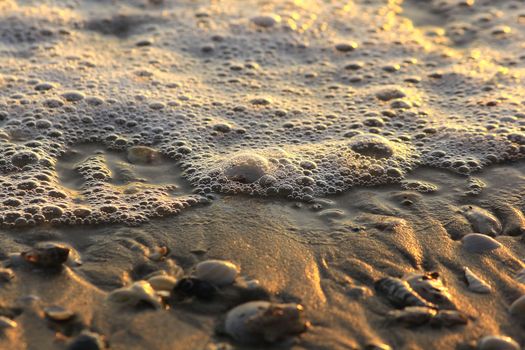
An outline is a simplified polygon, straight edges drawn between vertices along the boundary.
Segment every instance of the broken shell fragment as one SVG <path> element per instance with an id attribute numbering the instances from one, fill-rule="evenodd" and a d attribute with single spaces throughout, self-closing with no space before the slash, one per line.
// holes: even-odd
<path id="1" fill-rule="evenodd" d="M 486 282 L 475 274 L 467 267 L 464 268 L 465 277 L 467 281 L 468 287 L 472 292 L 483 294 L 486 294 L 491 292 L 491 286 Z"/>
<path id="2" fill-rule="evenodd" d="M 498 335 L 489 335 L 491 336 L 486 336 L 479 341 L 478 346 L 478 350 L 520 350 L 520 347 L 518 343 L 510 337 Z"/>
<path id="3" fill-rule="evenodd" d="M 399 322 L 407 325 L 411 325 L 415 326 L 422 325 L 428 322 L 437 314 L 436 310 L 427 307 L 417 306 L 410 306 L 400 310 L 394 310 L 389 312 L 387 315 L 397 322 Z"/>
<path id="4" fill-rule="evenodd" d="M 437 272 L 429 272 L 427 273 L 411 273 L 404 277 L 404 278 L 415 292 L 429 302 L 444 308 L 452 309 L 456 308 L 448 291 L 444 285 L 439 273 Z"/>
<path id="5" fill-rule="evenodd" d="M 143 165 L 146 164 L 150 164 L 154 163 L 160 159 L 160 153 L 156 150 L 152 148 L 145 146 L 133 146 L 128 149 L 127 154 L 127 158 L 130 163 Z"/>
<path id="6" fill-rule="evenodd" d="M 132 306 L 136 306 L 138 304 L 142 302 L 146 303 L 156 308 L 162 307 L 161 300 L 152 287 L 147 281 L 137 281 L 139 282 L 134 282 L 131 286 L 120 288 L 113 291 L 108 295 L 108 300 L 116 303 L 125 304 Z"/>
<path id="7" fill-rule="evenodd" d="M 75 313 L 62 307 L 58 306 L 53 306 L 49 307 L 45 307 L 44 312 L 45 316 L 51 320 L 59 322 L 67 321 L 71 319 L 75 316 Z"/>
<path id="8" fill-rule="evenodd" d="M 41 242 L 36 244 L 33 248 L 27 251 L 21 253 L 22 258 L 27 261 L 37 266 L 51 268 L 60 266 L 67 261 L 70 252 L 70 248 L 64 245 L 59 243 L 47 242 Z"/>
<path id="9" fill-rule="evenodd" d="M 0 282 L 8 282 L 13 279 L 15 275 L 12 269 L 8 268 L 0 268 Z"/>
<path id="10" fill-rule="evenodd" d="M 486 210 L 482 208 L 472 205 L 462 206 L 461 211 L 462 213 L 467 219 L 470 223 L 473 230 L 475 232 L 491 236 L 499 235 L 502 231 L 502 225 L 498 219 L 493 214 Z"/>
<path id="11" fill-rule="evenodd" d="M 17 327 L 17 323 L 11 319 L 7 317 L 3 316 L 0 316 L 0 330 L 4 329 L 15 328 Z"/>
<path id="12" fill-rule="evenodd" d="M 303 313 L 303 306 L 296 304 L 278 304 L 265 301 L 253 301 L 237 306 L 228 312 L 225 321 L 225 332 L 235 340 L 242 343 L 253 343 L 262 341 L 270 343 L 282 340 L 290 336 L 296 335 L 305 331 L 308 326 L 308 322 L 304 320 Z"/>
<path id="13" fill-rule="evenodd" d="M 238 275 L 239 269 L 236 265 L 231 262 L 227 261 L 219 260 L 206 260 L 196 265 L 194 275 L 201 280 L 209 282 L 218 286 L 223 286 L 228 285 L 233 283 Z"/>
<path id="14" fill-rule="evenodd" d="M 388 300 L 398 307 L 413 306 L 418 306 L 436 308 L 433 304 L 427 301 L 414 291 L 410 285 L 405 281 L 398 278 L 390 277 L 384 277 L 375 282 L 375 286 L 376 290 L 385 295 Z"/>

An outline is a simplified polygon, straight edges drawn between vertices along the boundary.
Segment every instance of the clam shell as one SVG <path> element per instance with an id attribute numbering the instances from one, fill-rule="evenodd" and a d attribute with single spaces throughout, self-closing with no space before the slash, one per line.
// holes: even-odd
<path id="1" fill-rule="evenodd" d="M 17 327 L 17 323 L 9 318 L 4 316 L 0 316 L 0 329 L 16 328 Z"/>
<path id="2" fill-rule="evenodd" d="M 177 279 L 173 277 L 165 275 L 158 275 L 152 277 L 148 279 L 149 284 L 150 282 L 151 287 L 157 291 L 171 291 L 175 286 L 177 282 Z"/>
<path id="3" fill-rule="evenodd" d="M 67 348 L 67 350 L 81 350 L 92 349 L 103 350 L 107 348 L 104 340 L 102 336 L 96 333 L 87 331 L 83 331 L 82 333 L 71 342 Z"/>
<path id="4" fill-rule="evenodd" d="M 492 289 L 490 285 L 471 271 L 468 267 L 464 267 L 465 278 L 466 278 L 468 286 L 468 289 L 475 293 L 486 294 L 490 293 Z"/>
<path id="5" fill-rule="evenodd" d="M 465 250 L 474 253 L 482 253 L 489 252 L 502 247 L 502 244 L 490 237 L 486 235 L 477 233 L 472 233 L 465 235 L 462 239 L 462 244 Z"/>
<path id="6" fill-rule="evenodd" d="M 498 219 L 493 214 L 486 210 L 482 208 L 476 206 L 468 205 L 461 208 L 463 214 L 471 224 L 472 229 L 476 232 L 492 236 L 496 236 L 502 232 L 502 225 Z"/>
<path id="7" fill-rule="evenodd" d="M 438 272 L 428 272 L 426 273 L 411 273 L 405 276 L 404 279 L 416 293 L 429 302 L 444 308 L 454 309 L 456 308 L 451 296 L 448 291 L 448 290 L 444 285 L 442 280 Z"/>
<path id="8" fill-rule="evenodd" d="M 233 283 L 238 275 L 239 269 L 236 265 L 231 262 L 227 261 L 219 260 L 206 260 L 196 265 L 194 273 L 196 277 L 200 279 L 214 284 L 218 286 L 223 286 L 228 285 Z"/>
<path id="9" fill-rule="evenodd" d="M 146 281 L 139 281 L 134 283 L 130 286 L 117 289 L 108 294 L 108 300 L 116 303 L 127 304 L 133 306 L 137 305 L 140 302 L 145 302 L 155 307 L 155 308 L 159 308 L 162 306 L 160 298 L 156 295 L 155 291 L 150 284 Z"/>
<path id="10" fill-rule="evenodd" d="M 303 320 L 302 315 L 303 309 L 301 305 L 295 304 L 276 304 L 265 301 L 252 301 L 238 306 L 228 312 L 226 316 L 224 329 L 227 334 L 237 341 L 243 343 L 253 343 L 262 341 L 269 342 L 273 342 L 281 340 L 289 336 L 301 333 L 306 330 L 308 323 Z"/>
<path id="11" fill-rule="evenodd" d="M 75 313 L 59 306 L 53 306 L 49 307 L 45 307 L 44 312 L 45 316 L 54 321 L 66 321 L 72 319 L 75 315 Z"/>
<path id="12" fill-rule="evenodd" d="M 525 321 L 525 294 L 514 301 L 511 305 L 509 309 L 509 310 L 511 314 L 520 318 Z"/>
<path id="13" fill-rule="evenodd" d="M 491 336 L 486 336 L 479 341 L 478 346 L 478 350 L 520 350 L 519 344 L 511 338 L 506 336 L 494 335 L 489 335 Z"/>

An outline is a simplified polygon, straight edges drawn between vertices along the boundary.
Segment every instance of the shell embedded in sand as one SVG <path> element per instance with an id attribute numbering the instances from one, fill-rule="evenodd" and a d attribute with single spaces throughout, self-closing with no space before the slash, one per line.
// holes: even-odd
<path id="1" fill-rule="evenodd" d="M 218 288 L 212 283 L 197 278 L 189 277 L 185 277 L 178 281 L 172 291 L 172 296 L 178 299 L 182 298 L 195 297 L 199 299 L 206 300 L 210 300 L 214 298 L 218 291 Z"/>
<path id="2" fill-rule="evenodd" d="M 259 341 L 272 342 L 280 341 L 290 336 L 304 332 L 308 328 L 308 323 L 303 318 L 303 306 L 296 304 L 277 304 L 264 301 L 252 301 L 238 306 L 228 312 L 225 321 L 225 332 L 235 340 L 242 343 L 254 343 Z"/>
<path id="3" fill-rule="evenodd" d="M 17 327 L 17 323 L 9 318 L 4 316 L 0 316 L 0 329 L 16 328 Z"/>
<path id="4" fill-rule="evenodd" d="M 490 285 L 471 271 L 468 267 L 464 267 L 464 271 L 465 277 L 466 278 L 469 290 L 470 290 L 476 293 L 485 294 L 490 293 L 492 289 Z"/>
<path id="5" fill-rule="evenodd" d="M 435 308 L 435 305 L 434 305 L 423 298 L 416 292 L 412 288 L 409 283 L 398 278 L 390 277 L 385 277 L 375 282 L 375 289 L 382 293 L 395 305 L 400 307 L 411 306 L 418 306 Z"/>
<path id="6" fill-rule="evenodd" d="M 170 251 L 168 247 L 164 246 L 158 246 L 160 247 L 156 247 L 148 254 L 148 258 L 154 261 L 160 261 L 164 259 L 168 255 Z"/>
<path id="7" fill-rule="evenodd" d="M 8 282 L 14 278 L 15 276 L 15 275 L 12 269 L 8 268 L 0 268 L 0 282 Z"/>
<path id="8" fill-rule="evenodd" d="M 160 308 L 162 306 L 161 301 L 155 291 L 150 284 L 146 281 L 139 281 L 134 283 L 130 286 L 117 289 L 108 294 L 108 300 L 116 303 L 127 304 L 131 306 L 134 306 L 141 302 L 144 302 L 151 305 L 156 308 Z"/>
<path id="9" fill-rule="evenodd" d="M 66 321 L 72 319 L 75 315 L 75 313 L 62 307 L 58 306 L 53 306 L 49 307 L 44 308 L 44 314 L 50 319 L 54 321 Z"/>
<path id="10" fill-rule="evenodd" d="M 36 244 L 33 248 L 27 251 L 20 253 L 23 259 L 37 266 L 42 267 L 59 267 L 67 261 L 70 252 L 70 248 L 62 244 L 50 242 L 41 242 Z"/>
<path id="11" fill-rule="evenodd" d="M 150 164 L 154 163 L 160 159 L 160 153 L 156 150 L 152 148 L 145 146 L 133 146 L 128 149 L 127 154 L 127 158 L 130 163 L 137 164 Z"/>
<path id="12" fill-rule="evenodd" d="M 430 324 L 434 326 L 445 327 L 452 327 L 458 325 L 464 325 L 468 323 L 468 317 L 463 313 L 459 311 L 455 310 L 439 310 L 435 316 L 430 320 Z"/>
<path id="13" fill-rule="evenodd" d="M 519 317 L 520 319 L 525 320 L 525 294 L 514 301 L 511 305 L 509 309 L 510 313 L 515 316 Z"/>
<path id="14" fill-rule="evenodd" d="M 234 282 L 239 272 L 239 268 L 234 264 L 232 262 L 220 260 L 206 260 L 196 265 L 194 273 L 196 277 L 200 279 L 214 284 L 218 286 L 223 286 L 231 284 Z"/>
<path id="15" fill-rule="evenodd" d="M 403 278 L 415 292 L 426 300 L 441 307 L 452 309 L 456 308 L 454 303 L 438 272 L 430 272 L 426 273 L 410 273 Z"/>
<path id="16" fill-rule="evenodd" d="M 85 349 L 94 350 L 102 350 L 107 349 L 104 339 L 102 336 L 96 333 L 87 331 L 83 331 L 82 333 L 71 342 L 67 348 L 67 350 L 87 350 Z"/>
<path id="17" fill-rule="evenodd" d="M 281 18 L 279 15 L 273 14 L 262 14 L 251 18 L 251 22 L 260 27 L 267 28 L 273 27 L 281 22 Z"/>
<path id="18" fill-rule="evenodd" d="M 389 312 L 388 315 L 396 321 L 402 323 L 415 326 L 424 324 L 428 322 L 437 314 L 436 310 L 427 307 L 415 306 L 410 306 L 400 310 L 394 310 Z"/>
<path id="19" fill-rule="evenodd" d="M 470 223 L 474 232 L 480 233 L 488 235 L 493 236 L 499 235 L 502 231 L 502 225 L 500 221 L 493 214 L 486 210 L 476 206 L 469 205 L 461 207 L 461 212 L 467 219 Z"/>
<path id="20" fill-rule="evenodd" d="M 494 335 L 489 335 L 491 336 L 486 336 L 481 339 L 478 344 L 478 349 L 481 350 L 520 350 L 520 345 L 516 341 L 511 338 L 506 336 Z"/>
<path id="21" fill-rule="evenodd" d="M 173 277 L 165 275 L 158 275 L 152 277 L 148 279 L 148 281 L 154 290 L 158 291 L 171 291 L 175 286 L 177 282 L 177 279 Z"/>
<path id="22" fill-rule="evenodd" d="M 464 248 L 468 251 L 474 253 L 483 253 L 492 251 L 502 247 L 502 244 L 487 235 L 475 233 L 471 233 L 464 236 L 461 241 Z"/>

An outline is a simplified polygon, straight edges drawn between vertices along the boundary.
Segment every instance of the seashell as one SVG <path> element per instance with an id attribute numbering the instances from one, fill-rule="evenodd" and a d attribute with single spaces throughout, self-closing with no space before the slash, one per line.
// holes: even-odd
<path id="1" fill-rule="evenodd" d="M 525 294 L 514 301 L 511 305 L 509 309 L 509 310 L 511 314 L 520 318 L 525 321 Z"/>
<path id="2" fill-rule="evenodd" d="M 135 306 L 141 302 L 144 302 L 156 308 L 162 307 L 160 298 L 156 295 L 155 291 L 150 284 L 146 281 L 137 281 L 130 286 L 117 289 L 108 294 L 108 300 L 116 303 L 127 304 L 133 306 Z"/>
<path id="3" fill-rule="evenodd" d="M 502 225 L 498 219 L 493 214 L 486 210 L 476 206 L 469 205 L 461 207 L 460 211 L 467 219 L 470 223 L 473 231 L 491 236 L 496 236 L 502 232 Z"/>
<path id="4" fill-rule="evenodd" d="M 175 286 L 172 291 L 172 295 L 177 298 L 194 297 L 205 300 L 209 300 L 213 299 L 218 292 L 218 288 L 213 284 L 207 281 L 201 280 L 197 278 L 189 277 L 180 279 Z"/>
<path id="5" fill-rule="evenodd" d="M 290 336 L 302 333 L 307 329 L 308 324 L 303 317 L 303 306 L 296 304 L 278 304 L 265 301 L 252 301 L 238 306 L 229 311 L 226 316 L 225 323 L 225 332 L 235 340 L 242 343 L 254 343 L 262 341 L 271 343 L 282 340 Z"/>
<path id="6" fill-rule="evenodd" d="M 481 350 L 520 350 L 520 347 L 518 343 L 510 337 L 498 335 L 489 335 L 491 336 L 486 336 L 481 339 L 478 344 L 478 349 Z"/>
<path id="7" fill-rule="evenodd" d="M 464 248 L 468 251 L 474 253 L 482 253 L 489 252 L 502 247 L 502 244 L 487 235 L 475 233 L 471 233 L 464 236 L 461 241 Z"/>
<path id="8" fill-rule="evenodd" d="M 456 308 L 446 287 L 444 286 L 442 281 L 438 272 L 431 272 L 429 273 L 411 273 L 404 277 L 412 289 L 419 295 L 428 301 L 439 306 L 454 309 Z"/>
<path id="9" fill-rule="evenodd" d="M 273 14 L 262 14 L 251 18 L 251 22 L 260 27 L 267 28 L 273 27 L 281 22 L 281 18 L 279 15 Z"/>
<path id="10" fill-rule="evenodd" d="M 145 146 L 133 146 L 128 149 L 127 154 L 127 159 L 130 163 L 143 165 L 148 164 L 152 164 L 156 162 L 160 159 L 160 153 L 156 150 L 152 148 Z"/>
<path id="11" fill-rule="evenodd" d="M 75 315 L 75 313 L 62 307 L 58 306 L 50 306 L 52 307 L 48 307 L 44 308 L 44 313 L 46 317 L 54 321 L 63 322 L 61 321 L 66 321 L 72 319 Z"/>
<path id="12" fill-rule="evenodd" d="M 177 282 L 177 279 L 173 277 L 165 275 L 158 275 L 152 277 L 148 279 L 148 281 L 154 290 L 158 291 L 171 291 L 175 286 Z"/>
<path id="13" fill-rule="evenodd" d="M 519 282 L 525 284 L 525 269 L 523 269 L 519 271 L 516 275 L 515 279 Z"/>
<path id="14" fill-rule="evenodd" d="M 149 253 L 148 258 L 154 261 L 162 261 L 169 253 L 170 252 L 168 247 L 164 246 L 159 246 L 161 247 L 155 247 L 152 252 Z"/>
<path id="15" fill-rule="evenodd" d="M 416 326 L 424 324 L 431 320 L 437 313 L 437 311 L 433 309 L 427 307 L 415 306 L 410 306 L 400 310 L 394 310 L 389 312 L 387 315 L 397 322 L 403 323 L 407 325 Z"/>
<path id="16" fill-rule="evenodd" d="M 499 217 L 502 217 L 503 225 L 503 234 L 507 235 L 516 236 L 521 235 L 525 233 L 525 217 L 521 210 L 507 204 L 505 204 L 500 207 L 496 209 Z"/>
<path id="17" fill-rule="evenodd" d="M 102 336 L 96 333 L 87 331 L 84 331 L 72 341 L 67 348 L 67 350 L 87 350 L 85 349 L 94 350 L 102 350 L 107 349 L 104 339 Z"/>
<path id="18" fill-rule="evenodd" d="M 387 344 L 383 343 L 369 343 L 365 345 L 364 350 L 392 350 L 392 347 Z"/>
<path id="19" fill-rule="evenodd" d="M 433 304 L 427 301 L 414 291 L 408 283 L 398 278 L 390 277 L 385 277 L 375 282 L 375 286 L 376 290 L 384 294 L 390 302 L 399 307 L 412 306 L 419 306 L 435 308 Z"/>
<path id="20" fill-rule="evenodd" d="M 11 328 L 15 328 L 17 327 L 17 323 L 13 320 L 9 318 L 4 316 L 0 316 L 0 330 Z"/>
<path id="21" fill-rule="evenodd" d="M 27 251 L 21 253 L 22 258 L 27 261 L 37 266 L 42 267 L 46 267 L 50 268 L 54 267 L 58 267 L 67 261 L 70 252 L 70 248 L 64 245 L 59 243 L 47 242 L 41 242 L 36 244 L 31 250 Z"/>
<path id="22" fill-rule="evenodd" d="M 465 278 L 466 278 L 468 286 L 468 289 L 476 293 L 485 294 L 490 293 L 492 289 L 490 285 L 471 271 L 468 267 L 464 267 Z"/>
<path id="23" fill-rule="evenodd" d="M 209 282 L 218 286 L 223 286 L 227 285 L 232 284 L 235 280 L 240 269 L 234 264 L 228 261 L 218 260 L 206 260 L 196 265 L 194 273 L 196 277 L 201 280 Z"/>
<path id="24" fill-rule="evenodd" d="M 464 325 L 468 323 L 468 317 L 463 313 L 459 311 L 455 310 L 441 310 L 430 320 L 430 324 L 434 326 L 445 327 L 450 327 L 458 325 Z"/>
<path id="25" fill-rule="evenodd" d="M 15 275 L 12 269 L 6 268 L 0 268 L 0 282 L 8 282 L 13 279 Z"/>

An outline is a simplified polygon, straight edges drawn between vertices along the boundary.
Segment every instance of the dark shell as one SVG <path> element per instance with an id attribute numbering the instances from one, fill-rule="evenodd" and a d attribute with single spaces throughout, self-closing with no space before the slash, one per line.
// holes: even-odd
<path id="1" fill-rule="evenodd" d="M 218 288 L 210 282 L 204 281 L 197 278 L 190 277 L 186 277 L 177 282 L 175 286 L 172 291 L 172 296 L 180 298 L 189 297 L 195 297 L 199 299 L 206 300 L 211 300 L 216 296 L 218 292 Z"/>
<path id="2" fill-rule="evenodd" d="M 59 244 L 53 243 L 37 243 L 31 250 L 20 253 L 23 259 L 37 266 L 44 267 L 59 267 L 67 261 L 69 254 L 70 248 Z"/>
<path id="3" fill-rule="evenodd" d="M 81 334 L 71 342 L 67 349 L 70 350 L 101 350 L 106 349 L 106 345 L 103 337 L 98 334 L 90 332 L 84 332 Z"/>
<path id="4" fill-rule="evenodd" d="M 413 306 L 421 306 L 433 308 L 437 308 L 433 304 L 429 303 L 413 290 L 407 282 L 398 278 L 390 277 L 384 277 L 375 282 L 375 287 L 377 291 L 385 295 L 388 300 L 398 307 Z"/>
<path id="5" fill-rule="evenodd" d="M 430 320 L 430 324 L 434 326 L 445 327 L 450 327 L 458 325 L 466 325 L 468 322 L 468 317 L 463 313 L 459 311 L 453 310 L 441 310 Z"/>

